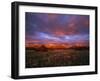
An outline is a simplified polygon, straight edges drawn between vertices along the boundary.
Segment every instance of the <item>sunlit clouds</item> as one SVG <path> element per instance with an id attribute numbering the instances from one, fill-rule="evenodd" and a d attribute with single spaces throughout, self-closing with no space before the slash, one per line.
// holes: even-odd
<path id="1" fill-rule="evenodd" d="M 43 44 L 47 47 L 53 47 L 57 46 L 56 47 L 60 45 L 61 48 L 61 46 L 63 47 L 67 47 L 65 48 L 76 45 L 78 46 L 78 45 L 82 46 L 83 45 L 88 46 L 89 44 L 89 16 L 87 15 L 77 15 L 63 14 L 59 14 L 37 13 L 26 12 L 25 15 L 26 20 L 25 18 L 26 25 L 25 23 L 26 28 L 25 32 L 27 33 L 25 33 L 26 39 L 25 37 L 26 41 L 26 46 L 31 47 L 35 45 L 40 46 L 38 45 Z"/>

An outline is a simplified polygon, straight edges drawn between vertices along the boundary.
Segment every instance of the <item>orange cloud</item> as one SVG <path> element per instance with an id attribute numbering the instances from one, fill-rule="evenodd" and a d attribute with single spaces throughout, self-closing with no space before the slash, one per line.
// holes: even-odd
<path id="1" fill-rule="evenodd" d="M 56 14 L 48 14 L 48 18 L 51 20 L 53 20 L 57 18 L 59 16 Z"/>

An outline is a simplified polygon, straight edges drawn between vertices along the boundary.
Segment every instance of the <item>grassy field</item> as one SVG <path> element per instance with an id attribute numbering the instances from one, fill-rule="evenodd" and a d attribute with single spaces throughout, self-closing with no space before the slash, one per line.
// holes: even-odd
<path id="1" fill-rule="evenodd" d="M 80 50 L 78 49 L 79 50 L 73 49 L 58 49 L 52 50 L 42 51 L 38 51 L 30 49 L 26 49 L 26 68 L 30 68 L 41 67 L 49 67 L 64 66 L 74 66 L 85 65 L 89 65 L 89 50 L 87 49 Z"/>

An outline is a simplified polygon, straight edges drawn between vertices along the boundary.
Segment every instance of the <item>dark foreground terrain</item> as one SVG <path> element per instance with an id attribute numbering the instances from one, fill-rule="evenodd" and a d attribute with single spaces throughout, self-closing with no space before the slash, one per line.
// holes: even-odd
<path id="1" fill-rule="evenodd" d="M 72 66 L 85 65 L 89 65 L 89 49 L 81 49 L 83 50 L 79 49 L 56 49 L 52 50 L 40 51 L 32 49 L 26 49 L 26 68 L 30 68 L 41 67 L 48 67 L 63 66 Z"/>

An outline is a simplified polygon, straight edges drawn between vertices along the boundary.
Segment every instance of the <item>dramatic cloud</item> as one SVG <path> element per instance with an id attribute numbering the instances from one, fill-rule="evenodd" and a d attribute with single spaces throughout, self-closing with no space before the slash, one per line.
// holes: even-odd
<path id="1" fill-rule="evenodd" d="M 26 44 L 39 44 L 56 43 L 64 43 L 75 44 L 79 43 L 86 44 L 84 43 L 88 44 L 89 40 L 89 16 L 87 15 L 77 15 L 63 14 L 59 14 L 37 13 L 26 12 L 25 16 L 25 20 L 26 24 L 25 23 L 26 31 L 25 29 L 26 33 L 25 32 L 26 36 Z"/>

